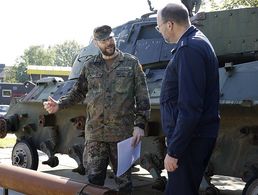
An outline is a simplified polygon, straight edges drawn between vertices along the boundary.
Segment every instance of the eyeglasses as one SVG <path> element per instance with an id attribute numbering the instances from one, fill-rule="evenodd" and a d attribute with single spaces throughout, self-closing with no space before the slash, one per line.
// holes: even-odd
<path id="1" fill-rule="evenodd" d="M 162 25 L 166 23 L 167 22 L 162 22 L 161 24 L 156 26 L 155 28 L 159 33 L 160 31 L 160 29 Z"/>

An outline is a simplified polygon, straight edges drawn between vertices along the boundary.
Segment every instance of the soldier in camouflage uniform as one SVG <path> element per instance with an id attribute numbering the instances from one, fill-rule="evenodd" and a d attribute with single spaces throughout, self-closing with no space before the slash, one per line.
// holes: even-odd
<path id="1" fill-rule="evenodd" d="M 100 49 L 100 54 L 87 61 L 84 66 L 77 82 L 68 95 L 61 97 L 59 101 L 56 101 L 51 98 L 44 104 L 45 109 L 50 113 L 55 113 L 57 110 L 66 108 L 76 103 L 85 99 L 87 103 L 87 118 L 85 132 L 85 146 L 83 158 L 85 167 L 88 173 L 88 178 L 89 182 L 98 185 L 104 185 L 107 167 L 110 160 L 115 174 L 117 170 L 117 142 L 133 136 L 132 147 L 139 143 L 141 136 L 144 136 L 145 123 L 149 117 L 150 109 L 150 105 L 148 92 L 145 75 L 139 62 L 135 57 L 129 54 L 119 51 L 116 47 L 111 27 L 104 25 L 94 29 L 94 39 L 95 45 Z M 119 190 L 126 190 L 131 191 L 132 186 L 131 179 L 131 170 L 129 170 L 123 175 L 115 180 L 119 185 Z"/>

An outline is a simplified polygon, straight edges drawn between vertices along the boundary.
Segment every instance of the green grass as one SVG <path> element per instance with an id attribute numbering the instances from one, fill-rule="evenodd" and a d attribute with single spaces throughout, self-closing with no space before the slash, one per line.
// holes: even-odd
<path id="1" fill-rule="evenodd" d="M 16 142 L 16 138 L 11 137 L 7 137 L 3 139 L 0 139 L 0 148 L 13 147 Z"/>

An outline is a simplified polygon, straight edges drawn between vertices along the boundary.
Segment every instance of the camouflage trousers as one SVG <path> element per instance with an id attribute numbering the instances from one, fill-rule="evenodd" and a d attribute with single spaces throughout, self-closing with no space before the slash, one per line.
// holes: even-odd
<path id="1" fill-rule="evenodd" d="M 114 175 L 116 175 L 117 169 L 117 142 L 110 142 L 90 141 L 86 141 L 83 156 L 83 163 L 87 173 L 89 182 L 93 184 L 103 186 L 105 181 L 107 170 L 107 166 L 108 166 L 110 162 L 114 173 Z M 116 184 L 118 185 L 118 190 L 120 191 L 129 192 L 132 190 L 131 173 L 131 169 L 130 169 L 125 173 L 119 177 L 114 176 Z"/>

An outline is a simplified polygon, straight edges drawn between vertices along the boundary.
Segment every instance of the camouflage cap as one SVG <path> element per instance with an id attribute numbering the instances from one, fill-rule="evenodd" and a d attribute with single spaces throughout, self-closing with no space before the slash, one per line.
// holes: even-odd
<path id="1" fill-rule="evenodd" d="M 99 41 L 104 40 L 115 35 L 114 34 L 112 31 L 112 28 L 111 27 L 107 25 L 102 25 L 104 26 L 100 26 L 95 28 L 93 33 L 94 39 Z"/>

